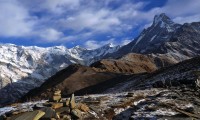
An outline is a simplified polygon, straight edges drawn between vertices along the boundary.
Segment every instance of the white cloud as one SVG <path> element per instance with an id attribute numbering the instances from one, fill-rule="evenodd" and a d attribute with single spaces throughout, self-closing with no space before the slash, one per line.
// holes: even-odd
<path id="1" fill-rule="evenodd" d="M 198 22 L 200 17 L 200 12 L 199 14 L 200 8 L 200 0 L 184 0 L 178 1 L 172 0 L 168 0 L 166 4 L 162 7 L 158 7 L 154 8 L 149 11 L 145 12 L 147 13 L 142 13 L 141 17 L 145 15 L 145 17 L 150 23 L 153 19 L 153 16 L 156 14 L 165 13 L 173 20 L 178 23 L 182 24 L 182 23 Z M 147 24 L 149 24 L 148 22 Z M 152 19 L 149 19 L 150 18 Z"/>
<path id="2" fill-rule="evenodd" d="M 107 44 L 111 44 L 110 43 L 114 45 L 114 46 L 117 45 L 115 39 L 111 38 L 111 39 L 104 41 L 106 40 L 101 41 L 91 40 L 86 41 L 84 45 L 85 48 L 90 49 L 96 49 L 103 46 Z"/>
<path id="3" fill-rule="evenodd" d="M 106 40 L 103 41 L 89 40 L 85 42 L 84 47 L 88 49 L 96 49 L 101 47 L 107 44 L 112 44 L 114 46 L 120 45 L 121 46 L 126 45 L 132 41 L 133 40 L 124 39 L 126 40 L 117 41 L 113 38 L 110 39 L 105 41 Z"/>
<path id="4" fill-rule="evenodd" d="M 40 34 L 39 36 L 43 39 L 42 40 L 49 42 L 53 42 L 60 41 L 59 39 L 60 39 L 65 35 L 63 33 L 56 30 L 52 28 L 48 28 L 48 29 L 43 30 L 45 31 L 40 31 L 39 35 Z"/>
<path id="5" fill-rule="evenodd" d="M 126 45 L 132 41 L 133 40 L 122 40 L 121 43 L 122 46 Z"/>
<path id="6" fill-rule="evenodd" d="M 144 27 L 140 25 L 146 25 L 145 27 L 150 25 L 153 19 L 154 15 L 164 12 L 176 22 L 180 23 L 189 22 L 199 21 L 200 17 L 200 0 L 180 0 L 182 1 L 168 0 L 164 6 L 160 7 L 156 7 L 146 11 L 143 9 L 148 3 L 148 1 L 143 1 L 136 2 L 135 0 L 92 0 L 42 0 L 2 0 L 0 6 L 0 36 L 11 37 L 30 37 L 39 38 L 39 40 L 50 42 L 63 42 L 81 40 L 85 41 L 93 39 L 94 36 L 101 35 L 108 32 L 108 35 L 117 37 L 125 34 L 131 30 L 138 29 L 138 27 L 142 28 Z M 97 47 L 99 46 L 97 44 L 103 45 L 103 42 L 99 43 L 100 42 L 88 41 L 88 46 L 92 44 Z M 112 6 L 118 4 L 116 8 Z M 150 2 L 157 2 L 155 1 L 149 1 Z M 125 41 L 124 44 L 127 42 L 129 41 Z"/>
<path id="7" fill-rule="evenodd" d="M 0 4 L 0 36 L 11 37 L 16 37 L 25 36 L 29 35 L 32 30 L 34 23 L 31 19 L 32 19 L 27 10 L 16 1 L 14 0 L 2 0 Z"/>
<path id="8" fill-rule="evenodd" d="M 41 0 L 43 1 L 39 0 L 17 0 L 19 1 L 28 9 L 33 12 L 48 12 L 56 14 L 63 14 L 61 13 L 68 11 L 66 10 L 73 9 L 71 10 L 78 8 L 80 3 L 80 0 Z"/>
<path id="9" fill-rule="evenodd" d="M 196 14 L 198 15 L 194 15 L 182 17 L 176 17 L 172 20 L 175 21 L 177 23 L 183 24 L 184 23 L 198 22 L 200 21 L 200 14 Z"/>
<path id="10" fill-rule="evenodd" d="M 164 12 L 165 12 L 171 15 L 172 16 L 176 17 L 177 16 L 185 16 L 185 15 L 187 16 L 193 14 L 199 14 L 200 8 L 200 1 L 198 0 L 180 0 L 182 1 L 175 0 L 177 1 L 173 0 L 168 0 L 168 1 L 164 7 L 162 8 Z"/>
<path id="11" fill-rule="evenodd" d="M 88 40 L 90 41 L 86 41 L 84 47 L 88 49 L 95 49 L 101 47 L 100 43 L 99 45 L 98 42 L 93 40 Z"/>
<path id="12" fill-rule="evenodd" d="M 69 17 L 65 19 L 61 19 L 60 22 L 60 24 L 64 25 L 64 27 L 72 29 L 76 31 L 80 31 L 86 29 L 88 29 L 96 31 L 103 31 L 105 32 L 111 30 L 112 27 L 121 24 L 120 20 L 116 17 L 114 16 L 110 16 L 110 11 L 103 9 L 98 11 L 88 10 L 84 10 L 79 13 L 76 15 Z"/>
<path id="13" fill-rule="evenodd" d="M 61 13 L 63 12 L 67 9 L 73 9 L 74 7 L 78 7 L 79 5 L 79 0 L 43 0 L 41 6 L 43 8 L 52 11 L 50 12 Z"/>

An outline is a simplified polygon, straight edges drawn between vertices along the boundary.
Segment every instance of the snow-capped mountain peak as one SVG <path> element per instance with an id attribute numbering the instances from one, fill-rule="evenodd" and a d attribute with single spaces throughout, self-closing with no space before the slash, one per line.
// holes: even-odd
<path id="1" fill-rule="evenodd" d="M 164 27 L 167 25 L 165 24 L 170 25 L 176 24 L 164 13 L 159 14 L 161 15 L 155 15 L 153 23 L 153 26 L 155 26 L 159 25 L 160 27 Z"/>
<path id="2" fill-rule="evenodd" d="M 105 46 L 112 47 L 116 46 L 112 43 L 108 43 L 110 44 L 106 44 Z"/>
<path id="3" fill-rule="evenodd" d="M 60 70 L 69 65 L 75 63 L 85 65 L 89 65 L 94 62 L 99 60 L 105 56 L 106 54 L 114 52 L 118 50 L 120 46 L 112 46 L 110 45 L 106 47 L 104 46 L 100 48 L 92 50 L 88 50 L 79 46 L 75 46 L 75 47 L 69 49 L 64 46 L 58 46 L 43 48 L 44 47 L 30 46 L 19 46 L 12 44 L 0 44 L 0 90 L 11 83 L 13 83 L 17 82 L 17 83 L 22 85 L 23 86 L 23 84 L 29 85 L 29 88 L 23 87 L 22 86 L 22 91 L 21 88 L 16 88 L 16 90 L 20 89 L 20 94 L 22 94 L 35 87 L 40 85 L 45 79 L 51 76 Z M 6 93 L 5 91 L 1 90 L 1 91 Z"/>

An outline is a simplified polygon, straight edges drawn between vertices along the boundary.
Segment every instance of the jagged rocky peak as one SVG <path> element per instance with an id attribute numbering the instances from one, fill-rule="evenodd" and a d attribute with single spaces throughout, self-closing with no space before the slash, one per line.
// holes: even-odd
<path id="1" fill-rule="evenodd" d="M 87 50 L 87 49 L 82 47 L 78 45 L 74 47 L 71 49 L 76 49 L 83 50 Z"/>
<path id="2" fill-rule="evenodd" d="M 164 13 L 162 13 L 158 15 L 155 15 L 153 23 L 153 26 L 160 25 L 162 27 L 166 24 L 174 24 L 174 22 Z"/>
<path id="3" fill-rule="evenodd" d="M 83 48 L 78 45 L 68 50 L 75 54 L 79 54 L 84 51 L 87 51 L 87 49 Z"/>
<path id="4" fill-rule="evenodd" d="M 116 46 L 112 43 L 109 43 L 103 46 L 113 47 Z"/>

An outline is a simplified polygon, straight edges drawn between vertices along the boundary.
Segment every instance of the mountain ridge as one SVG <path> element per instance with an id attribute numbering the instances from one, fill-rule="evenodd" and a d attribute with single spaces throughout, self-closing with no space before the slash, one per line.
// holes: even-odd
<path id="1" fill-rule="evenodd" d="M 30 46 L 27 47 L 23 46 L 19 46 L 12 44 L 0 44 L 0 94 L 1 102 L 6 101 L 10 99 L 11 101 L 19 98 L 30 90 L 41 85 L 45 80 L 53 75 L 59 71 L 74 63 L 85 65 L 87 65 L 98 60 L 102 57 L 108 53 L 110 53 L 119 49 L 119 46 L 112 46 L 109 44 L 95 50 L 87 50 L 77 46 L 73 48 L 69 49 L 63 46 L 58 46 L 43 48 L 44 47 Z"/>
<path id="2" fill-rule="evenodd" d="M 131 53 L 135 53 L 147 55 L 150 54 L 154 54 L 159 56 L 161 55 L 165 55 L 175 60 L 176 62 L 177 63 L 182 61 L 188 59 L 195 57 L 199 55 L 200 41 L 200 22 L 195 22 L 182 24 L 178 24 L 172 21 L 166 14 L 162 13 L 159 15 L 155 16 L 151 26 L 147 28 L 144 29 L 138 37 L 128 44 L 122 47 L 117 51 L 106 56 L 103 58 L 118 58 L 126 54 Z"/>

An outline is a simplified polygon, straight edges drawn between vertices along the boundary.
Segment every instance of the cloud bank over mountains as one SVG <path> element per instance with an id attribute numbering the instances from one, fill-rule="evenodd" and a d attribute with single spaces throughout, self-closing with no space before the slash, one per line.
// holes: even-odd
<path id="1" fill-rule="evenodd" d="M 180 23 L 191 22 L 200 20 L 200 0 L 167 0 L 157 4 L 155 3 L 159 1 L 144 0 L 140 1 L 140 0 L 94 0 L 41 0 L 2 0 L 0 6 L 0 37 L 1 37 L 0 41 L 13 38 L 20 40 L 19 38 L 30 40 L 34 43 L 41 44 L 55 43 L 70 44 L 79 44 L 86 47 L 91 49 L 99 47 L 108 43 L 104 41 L 110 41 L 115 44 L 125 44 L 122 40 L 127 40 L 124 42 L 130 42 L 137 34 L 133 32 L 141 31 L 144 27 L 150 25 L 155 14 L 165 13 L 169 16 L 176 22 Z"/>

